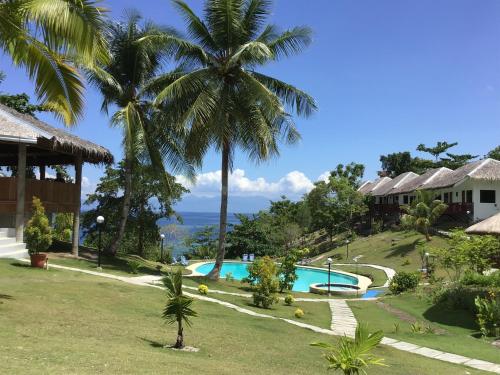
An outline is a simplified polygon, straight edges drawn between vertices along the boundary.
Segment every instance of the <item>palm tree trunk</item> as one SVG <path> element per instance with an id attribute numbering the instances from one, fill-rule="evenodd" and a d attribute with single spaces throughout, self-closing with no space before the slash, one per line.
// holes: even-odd
<path id="1" fill-rule="evenodd" d="M 176 342 L 174 346 L 174 348 L 181 349 L 184 347 L 183 333 L 182 320 L 178 320 L 178 330 Z"/>
<path id="2" fill-rule="evenodd" d="M 129 212 L 130 208 L 131 199 L 132 179 L 132 165 L 130 158 L 126 157 L 125 159 L 124 172 L 124 196 L 122 209 L 120 221 L 118 234 L 116 240 L 112 244 L 110 250 L 111 255 L 115 255 L 124 236 L 126 226 Z"/>
<path id="3" fill-rule="evenodd" d="M 211 279 L 218 280 L 220 276 L 220 271 L 223 264 L 225 253 L 225 242 L 227 222 L 228 191 L 228 178 L 229 160 L 230 148 L 228 143 L 224 143 L 222 151 L 222 172 L 221 181 L 222 185 L 221 190 L 221 198 L 220 221 L 219 234 L 218 251 L 214 267 L 207 276 Z"/>

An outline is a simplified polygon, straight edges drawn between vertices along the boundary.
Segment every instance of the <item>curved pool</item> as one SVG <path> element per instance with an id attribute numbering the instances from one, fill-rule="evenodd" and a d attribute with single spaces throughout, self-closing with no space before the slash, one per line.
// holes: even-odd
<path id="1" fill-rule="evenodd" d="M 295 282 L 292 290 L 299 292 L 309 292 L 309 288 L 310 284 L 324 283 L 328 283 L 328 271 L 322 269 L 302 267 L 298 266 L 296 271 L 298 278 Z M 240 280 L 248 276 L 247 265 L 250 263 L 236 262 L 225 262 L 222 267 L 220 276 L 224 278 L 229 271 L 236 280 Z M 358 285 L 358 280 L 356 277 L 332 271 L 331 274 L 331 284 L 339 284 Z M 199 274 L 204 275 L 208 274 L 212 269 L 214 265 L 214 262 L 209 262 L 201 264 L 193 269 L 193 271 Z"/>

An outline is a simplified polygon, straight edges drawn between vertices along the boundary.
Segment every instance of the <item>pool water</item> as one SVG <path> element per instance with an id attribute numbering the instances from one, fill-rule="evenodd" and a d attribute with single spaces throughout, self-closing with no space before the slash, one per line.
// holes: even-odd
<path id="1" fill-rule="evenodd" d="M 292 290 L 299 292 L 309 292 L 309 285 L 317 283 L 328 283 L 328 271 L 326 270 L 307 268 L 298 266 L 296 271 L 298 278 L 295 282 Z M 247 267 L 248 263 L 236 262 L 225 262 L 222 267 L 220 277 L 224 277 L 229 271 L 236 280 L 240 280 L 248 276 Z M 341 284 L 358 285 L 358 278 L 351 276 L 342 274 L 332 271 L 330 275 L 330 283 Z M 211 262 L 200 265 L 194 270 L 203 275 L 209 274 L 215 263 Z"/>

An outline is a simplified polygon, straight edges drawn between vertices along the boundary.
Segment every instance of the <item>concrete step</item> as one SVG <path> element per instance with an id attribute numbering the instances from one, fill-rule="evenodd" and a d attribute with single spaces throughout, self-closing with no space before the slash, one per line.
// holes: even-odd
<path id="1" fill-rule="evenodd" d="M 0 228 L 0 237 L 14 237 L 14 239 L 16 234 L 15 232 L 15 228 Z"/>
<path id="2" fill-rule="evenodd" d="M 9 258 L 18 259 L 25 258 L 29 257 L 28 251 L 25 249 L 18 249 L 20 250 L 6 251 L 0 251 L 0 258 Z"/>
<path id="3" fill-rule="evenodd" d="M 16 239 L 12 237 L 4 237 L 0 236 L 0 246 L 3 245 L 16 244 Z"/>

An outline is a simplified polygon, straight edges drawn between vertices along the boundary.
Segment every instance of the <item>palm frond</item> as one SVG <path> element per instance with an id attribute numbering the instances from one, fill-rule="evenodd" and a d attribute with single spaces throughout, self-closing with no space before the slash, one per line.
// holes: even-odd
<path id="1" fill-rule="evenodd" d="M 288 57 L 299 53 L 303 51 L 312 41 L 312 30 L 308 27 L 296 27 L 287 31 L 286 31 L 273 40 L 268 43 L 268 45 L 275 57 L 275 59 L 279 59 L 283 57 Z"/>
<path id="2" fill-rule="evenodd" d="M 242 0 L 206 0 L 205 13 L 209 29 L 213 39 L 219 47 L 227 51 L 237 46 L 243 32 L 242 26 L 241 25 L 243 2 Z"/>
<path id="3" fill-rule="evenodd" d="M 255 37 L 264 24 L 266 18 L 270 15 L 272 2 L 269 0 L 250 0 L 246 2 L 246 5 L 243 11 L 243 16 L 241 24 L 246 36 L 246 40 L 249 40 Z"/>

